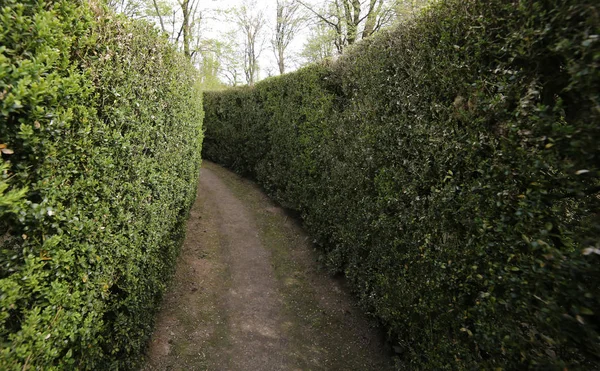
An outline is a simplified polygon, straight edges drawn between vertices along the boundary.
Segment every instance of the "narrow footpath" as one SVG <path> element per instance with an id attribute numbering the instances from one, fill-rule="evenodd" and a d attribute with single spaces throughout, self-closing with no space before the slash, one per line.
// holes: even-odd
<path id="1" fill-rule="evenodd" d="M 297 223 L 265 196 L 255 184 L 205 160 L 200 175 L 198 194 L 188 222 L 186 238 L 178 263 L 176 272 L 157 319 L 144 370 L 242 370 L 246 371 L 297 370 L 393 370 L 393 364 L 376 326 L 360 312 L 340 280 L 332 278 L 319 267 L 309 238 Z"/>

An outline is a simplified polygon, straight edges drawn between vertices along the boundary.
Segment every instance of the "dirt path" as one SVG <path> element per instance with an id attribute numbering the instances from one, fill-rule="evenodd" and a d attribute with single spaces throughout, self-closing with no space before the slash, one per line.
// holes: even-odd
<path id="1" fill-rule="evenodd" d="M 362 316 L 340 282 L 331 278 L 317 267 L 313 250 L 308 238 L 297 224 L 267 198 L 254 183 L 245 180 L 212 163 L 204 162 L 201 172 L 197 200 L 191 211 L 185 242 L 170 291 L 165 297 L 148 353 L 145 370 L 390 370 L 394 367 L 375 326 Z"/>

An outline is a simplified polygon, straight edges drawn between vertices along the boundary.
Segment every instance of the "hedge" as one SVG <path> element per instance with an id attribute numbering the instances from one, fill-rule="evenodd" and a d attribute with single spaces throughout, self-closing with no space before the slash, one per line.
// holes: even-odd
<path id="1" fill-rule="evenodd" d="M 56 0 L 4 0 L 0 6 L 0 149 L 2 153 L 0 187 L 0 370 L 44 369 L 126 369 L 136 367 L 151 332 L 155 312 L 169 276 L 184 233 L 183 225 L 194 197 L 200 163 L 202 107 L 194 67 L 150 25 L 113 14 L 95 2 Z"/>
<path id="2" fill-rule="evenodd" d="M 299 212 L 307 228 L 321 249 L 323 261 L 335 272 L 344 272 L 363 306 L 384 324 L 398 354 L 398 369 L 595 369 L 600 367 L 600 38 L 600 10 L 595 0 L 480 0 L 450 0 L 438 2 L 416 20 L 358 44 L 335 62 L 315 65 L 247 87 L 205 94 L 205 157 L 256 179 L 281 204 Z"/>

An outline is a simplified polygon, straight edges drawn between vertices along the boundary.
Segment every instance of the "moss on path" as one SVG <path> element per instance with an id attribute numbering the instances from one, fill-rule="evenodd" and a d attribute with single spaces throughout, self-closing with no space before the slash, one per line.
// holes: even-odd
<path id="1" fill-rule="evenodd" d="M 361 315 L 339 280 L 332 279 L 319 269 L 309 239 L 295 221 L 266 197 L 256 185 L 212 163 L 203 162 L 197 200 L 191 212 L 185 241 L 171 289 L 165 298 L 147 356 L 146 370 L 392 370 L 392 362 L 374 325 Z"/>

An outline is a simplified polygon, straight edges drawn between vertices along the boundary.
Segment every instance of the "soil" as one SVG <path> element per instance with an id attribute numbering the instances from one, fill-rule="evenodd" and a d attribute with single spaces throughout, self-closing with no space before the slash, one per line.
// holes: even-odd
<path id="1" fill-rule="evenodd" d="M 394 370 L 394 363 L 378 327 L 357 308 L 342 280 L 330 277 L 317 263 L 317 256 L 309 238 L 296 221 L 266 197 L 257 185 L 209 162 L 204 161 L 196 201 L 191 211 L 187 227 L 186 239 L 179 258 L 175 276 L 164 299 L 147 355 L 145 370 Z"/>

